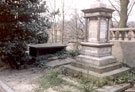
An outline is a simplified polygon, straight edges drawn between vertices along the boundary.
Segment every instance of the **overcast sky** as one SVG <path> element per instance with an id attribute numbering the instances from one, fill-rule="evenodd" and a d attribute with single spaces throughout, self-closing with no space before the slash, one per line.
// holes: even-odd
<path id="1" fill-rule="evenodd" d="M 77 9 L 80 14 L 81 12 L 81 10 L 90 8 L 90 6 L 97 0 L 64 0 L 65 3 L 65 11 L 66 19 L 70 19 L 72 14 L 73 13 L 75 8 Z M 63 0 L 47 0 L 48 2 L 48 4 L 51 10 L 52 9 L 53 11 L 54 7 L 54 1 L 56 2 L 56 8 L 54 9 L 60 9 L 61 11 L 62 6 L 62 2 Z M 135 21 L 135 16 L 134 18 L 135 14 L 135 5 L 134 8 L 131 15 L 130 14 L 129 21 Z M 111 6 L 108 0 L 99 0 L 102 2 L 106 4 L 108 6 L 106 7 L 111 7 Z M 112 0 L 110 1 L 114 1 L 116 0 Z"/>

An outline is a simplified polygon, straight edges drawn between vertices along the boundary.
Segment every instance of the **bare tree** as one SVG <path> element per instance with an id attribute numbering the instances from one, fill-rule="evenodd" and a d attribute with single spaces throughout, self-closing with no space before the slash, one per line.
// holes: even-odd
<path id="1" fill-rule="evenodd" d="M 69 35 L 71 40 L 75 40 L 78 44 L 80 41 L 84 41 L 85 37 L 84 34 L 85 36 L 85 21 L 83 17 L 83 16 L 78 13 L 77 9 L 74 9 L 74 11 L 72 15 L 72 17 L 70 21 L 68 21 L 68 30 L 65 31 L 69 31 L 70 34 Z"/>
<path id="2" fill-rule="evenodd" d="M 118 21 L 118 27 L 123 28 L 123 27 L 127 27 L 127 24 L 128 18 L 132 11 L 135 4 L 135 0 L 116 0 L 114 1 L 118 3 L 116 4 L 115 4 L 110 0 L 109 1 L 110 3 L 115 10 L 116 10 L 117 14 L 120 18 L 119 22 L 114 16 L 114 19 L 117 23 Z"/>
<path id="3" fill-rule="evenodd" d="M 52 26 L 49 32 L 50 37 L 50 39 L 51 37 L 50 42 L 55 43 L 57 42 L 57 30 L 58 32 L 57 28 L 58 24 L 57 26 L 57 20 L 59 16 L 60 12 L 58 7 L 56 7 L 57 5 L 57 1 L 55 0 L 49 1 L 51 0 L 47 0 L 47 1 L 49 5 L 49 10 L 51 14 L 52 20 Z"/>
<path id="4" fill-rule="evenodd" d="M 62 31 L 61 29 L 62 33 L 62 37 L 61 35 L 62 39 L 62 44 L 64 41 L 64 36 L 65 24 L 65 4 L 64 0 L 62 0 Z"/>
<path id="5" fill-rule="evenodd" d="M 127 27 L 128 13 L 128 8 L 129 0 L 120 0 L 120 8 L 121 6 L 120 12 L 120 16 L 119 27 L 122 28 Z"/>

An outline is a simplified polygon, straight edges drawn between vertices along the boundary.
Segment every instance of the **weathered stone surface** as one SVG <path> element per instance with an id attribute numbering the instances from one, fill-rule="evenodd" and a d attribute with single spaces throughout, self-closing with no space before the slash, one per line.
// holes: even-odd
<path id="1" fill-rule="evenodd" d="M 94 48 L 96 47 L 82 47 L 82 51 L 81 49 L 80 54 L 85 55 L 91 56 L 100 57 L 108 56 L 112 55 L 111 52 L 112 52 L 112 48 L 110 47 Z"/>
<path id="2" fill-rule="evenodd" d="M 86 70 L 90 70 L 98 73 L 102 73 L 111 71 L 122 67 L 121 63 L 115 63 L 104 66 L 97 66 L 90 64 L 85 64 L 82 62 L 72 62 L 71 65 L 76 67 L 81 68 Z"/>
<path id="3" fill-rule="evenodd" d="M 81 43 L 82 47 L 82 51 L 81 49 L 80 54 L 89 56 L 100 57 L 108 56 L 112 55 L 112 44 L 108 43 L 101 43 L 103 44 L 95 43 L 83 43 L 85 42 Z"/>
<path id="4" fill-rule="evenodd" d="M 124 72 L 129 70 L 129 68 L 125 67 L 119 68 L 112 71 L 106 72 L 101 74 L 90 70 L 87 70 L 80 68 L 75 67 L 70 65 L 66 65 L 65 68 L 67 68 L 67 72 L 72 75 L 73 74 L 82 74 L 82 76 L 86 77 L 90 75 L 91 76 L 102 78 L 106 77 L 111 76 L 115 77 Z"/>
<path id="5" fill-rule="evenodd" d="M 109 64 L 116 63 L 116 59 L 112 56 L 101 57 L 101 58 L 89 56 L 81 55 L 80 55 L 76 58 L 78 62 L 82 62 L 86 64 L 90 64 L 100 66 L 104 66 Z"/>
<path id="6" fill-rule="evenodd" d="M 107 22 L 107 20 L 103 18 L 103 19 L 100 20 L 100 35 L 99 39 L 100 37 L 100 42 L 104 43 L 108 41 L 107 35 L 108 37 L 107 33 L 108 35 L 107 30 L 108 32 L 107 25 L 108 27 Z"/>
<path id="7" fill-rule="evenodd" d="M 112 51 L 113 57 L 114 55 L 117 59 L 117 61 L 124 63 L 125 63 L 132 68 L 135 68 L 135 41 L 111 41 L 114 45 L 113 44 Z"/>
<path id="8" fill-rule="evenodd" d="M 0 92 L 16 92 L 12 89 L 6 84 L 2 81 L 0 79 Z"/>
<path id="9" fill-rule="evenodd" d="M 135 88 L 130 88 L 125 91 L 126 92 L 135 92 Z"/>
<path id="10" fill-rule="evenodd" d="M 84 15 L 85 18 L 90 18 L 88 17 L 92 18 L 101 17 L 111 18 L 112 16 L 112 12 L 115 10 L 111 9 L 102 7 L 96 7 L 98 8 L 93 8 L 82 10 L 85 14 Z"/>
<path id="11" fill-rule="evenodd" d="M 102 88 L 97 89 L 98 92 L 122 92 L 128 88 L 132 86 L 129 84 L 120 84 L 120 85 L 106 86 L 105 86 Z M 102 91 L 103 90 L 105 91 Z"/>
<path id="12" fill-rule="evenodd" d="M 98 34 L 98 30 L 97 32 L 98 28 L 98 20 L 92 20 L 94 21 L 90 21 L 88 24 L 89 26 L 88 31 L 89 29 L 88 33 L 89 37 L 88 39 L 88 42 L 98 42 L 98 38 L 97 40 Z M 91 31 L 91 29 L 92 29 L 92 30 Z"/>
<path id="13" fill-rule="evenodd" d="M 127 92 L 135 92 L 135 83 L 133 87 L 126 90 L 124 91 Z"/>
<path id="14" fill-rule="evenodd" d="M 89 26 L 88 31 L 89 29 L 88 34 L 89 32 L 88 36 L 89 34 L 88 42 L 96 42 L 94 43 L 100 42 L 104 43 L 108 41 L 107 35 L 108 37 L 107 33 L 108 29 L 107 28 L 108 24 L 107 26 L 108 21 L 106 19 L 102 18 L 99 20 L 101 21 L 97 20 L 93 20 L 88 23 Z M 97 31 L 98 30 L 100 31 Z"/>
<path id="15" fill-rule="evenodd" d="M 69 63 L 74 62 L 74 59 L 68 58 L 60 60 L 55 60 L 47 63 L 46 66 L 51 68 L 55 68 L 61 66 L 71 64 Z"/>
<path id="16" fill-rule="evenodd" d="M 46 43 L 48 44 L 40 44 L 32 45 L 28 46 L 31 48 L 29 48 L 30 54 L 31 56 L 35 56 L 35 57 L 48 54 L 52 54 L 65 49 L 66 45 L 60 44 L 52 44 Z"/>
<path id="17" fill-rule="evenodd" d="M 85 42 L 81 42 L 82 47 L 83 46 L 90 47 L 95 47 L 99 48 L 104 47 L 110 47 L 114 44 L 107 42 L 109 43 L 95 43 Z"/>

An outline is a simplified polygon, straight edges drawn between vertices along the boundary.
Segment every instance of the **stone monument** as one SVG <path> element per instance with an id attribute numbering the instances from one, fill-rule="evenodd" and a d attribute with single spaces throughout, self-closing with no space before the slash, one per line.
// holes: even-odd
<path id="1" fill-rule="evenodd" d="M 67 68 L 68 72 L 75 73 L 79 72 L 83 74 L 83 75 L 87 74 L 92 75 L 97 77 L 101 77 L 114 76 L 129 70 L 129 68 L 125 67 L 124 67 L 118 62 L 117 62 L 115 57 L 113 56 L 112 55 L 112 43 L 110 43 L 110 35 L 109 28 L 110 20 L 112 16 L 112 13 L 114 10 L 107 8 L 105 4 L 101 3 L 100 0 L 97 0 L 95 4 L 93 4 L 91 8 L 83 10 L 84 14 L 84 17 L 87 21 L 87 41 L 85 42 L 81 42 L 82 50 L 80 51 L 80 55 L 76 58 L 76 62 L 72 62 L 72 64 L 70 65 L 64 66 Z"/>

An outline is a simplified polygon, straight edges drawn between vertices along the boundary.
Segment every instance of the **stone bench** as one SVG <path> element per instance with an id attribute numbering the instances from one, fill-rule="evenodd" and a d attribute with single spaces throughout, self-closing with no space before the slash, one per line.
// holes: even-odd
<path id="1" fill-rule="evenodd" d="M 53 54 L 57 52 L 65 49 L 66 45 L 55 43 L 49 43 L 45 44 L 40 44 L 30 45 L 29 48 L 29 53 L 31 56 L 35 56 L 36 57 L 49 54 Z"/>

